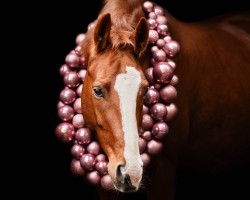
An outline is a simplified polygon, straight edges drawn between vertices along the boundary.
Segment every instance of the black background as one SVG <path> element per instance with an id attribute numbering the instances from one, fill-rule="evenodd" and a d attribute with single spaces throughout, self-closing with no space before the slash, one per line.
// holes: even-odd
<path id="1" fill-rule="evenodd" d="M 75 39 L 78 34 L 86 31 L 87 25 L 97 18 L 98 13 L 102 6 L 101 0 L 92 0 L 90 1 L 75 2 L 71 1 L 61 2 L 56 5 L 43 5 L 43 9 L 37 22 L 42 31 L 41 38 L 46 38 L 43 43 L 45 50 L 40 59 L 47 62 L 41 62 L 42 67 L 46 70 L 45 76 L 46 82 L 47 114 L 46 116 L 47 128 L 46 132 L 41 133 L 43 142 L 40 150 L 42 154 L 39 159 L 41 169 L 35 171 L 32 175 L 35 181 L 31 185 L 34 190 L 39 189 L 37 196 L 43 195 L 48 198 L 54 197 L 57 199 L 63 198 L 76 199 L 86 199 L 93 200 L 97 197 L 94 188 L 86 183 L 79 177 L 73 177 L 70 173 L 69 168 L 71 160 L 70 150 L 70 146 L 62 143 L 55 138 L 54 132 L 55 128 L 59 121 L 57 117 L 57 110 L 56 106 L 59 93 L 63 87 L 62 79 L 59 74 L 59 68 L 64 63 L 64 59 L 68 52 L 72 50 L 75 46 Z M 221 174 L 214 176 L 193 176 L 180 178 L 178 181 L 177 199 L 227 199 L 231 197 L 235 197 L 235 199 L 250 199 L 249 171 L 250 167 L 246 167 L 229 173 Z M 243 0 L 222 1 L 208 0 L 195 2 L 194 0 L 185 1 L 175 0 L 158 0 L 157 2 L 171 13 L 176 18 L 183 21 L 196 21 L 233 11 L 250 10 L 249 1 Z"/>

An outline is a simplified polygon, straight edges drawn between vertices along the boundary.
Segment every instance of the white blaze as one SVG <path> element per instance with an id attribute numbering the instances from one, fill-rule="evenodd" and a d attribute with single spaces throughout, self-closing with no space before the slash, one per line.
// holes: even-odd
<path id="1" fill-rule="evenodd" d="M 140 177 L 142 174 L 142 166 L 143 164 L 140 155 L 138 141 L 139 135 L 138 137 L 138 132 L 136 114 L 136 105 L 137 97 L 141 81 L 141 77 L 139 72 L 134 67 L 128 66 L 126 68 L 126 73 L 117 75 L 115 85 L 114 87 L 118 94 L 120 101 L 120 106 L 122 121 L 122 126 L 124 134 L 124 138 L 125 146 L 124 155 L 126 162 L 125 168 L 122 168 L 122 173 L 128 173 L 133 176 Z"/>

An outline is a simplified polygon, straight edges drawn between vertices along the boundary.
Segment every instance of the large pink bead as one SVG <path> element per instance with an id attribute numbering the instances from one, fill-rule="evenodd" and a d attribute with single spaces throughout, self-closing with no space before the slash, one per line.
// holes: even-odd
<path id="1" fill-rule="evenodd" d="M 171 58 L 172 58 L 180 51 L 180 47 L 179 43 L 175 42 L 177 41 L 170 40 L 172 41 L 167 42 L 163 48 L 167 55 Z"/>
<path id="2" fill-rule="evenodd" d="M 59 72 L 62 77 L 66 76 L 64 75 L 66 74 L 71 71 L 72 71 L 68 65 L 66 64 L 64 64 L 60 67 Z"/>
<path id="3" fill-rule="evenodd" d="M 149 114 L 144 114 L 142 118 L 142 122 L 141 126 L 144 131 L 148 130 L 152 128 L 154 122 L 152 118 Z"/>
<path id="4" fill-rule="evenodd" d="M 160 49 L 153 54 L 153 58 L 154 58 L 156 62 L 162 62 L 166 61 L 166 57 L 167 59 L 166 54 L 162 49 Z"/>
<path id="5" fill-rule="evenodd" d="M 100 182 L 101 178 L 97 171 L 91 171 L 93 172 L 89 172 L 86 176 L 86 180 L 91 184 L 94 185 L 98 185 Z"/>
<path id="6" fill-rule="evenodd" d="M 155 119 L 158 120 L 162 120 L 166 117 L 167 113 L 167 109 L 165 105 L 161 103 L 156 103 L 151 107 L 150 112 L 151 116 Z"/>
<path id="7" fill-rule="evenodd" d="M 79 58 L 76 54 L 72 53 L 69 53 L 65 58 L 65 62 L 68 66 L 73 68 L 78 66 L 79 62 Z"/>
<path id="8" fill-rule="evenodd" d="M 164 122 L 158 122 L 154 124 L 152 128 L 152 134 L 153 134 L 155 138 L 160 139 L 161 139 L 169 132 L 169 128 L 167 124 Z"/>
<path id="9" fill-rule="evenodd" d="M 81 34 L 78 34 L 75 40 L 76 44 L 77 45 L 81 45 L 86 36 L 84 33 L 79 33 Z"/>
<path id="10" fill-rule="evenodd" d="M 162 15 L 158 15 L 156 21 L 159 27 L 159 25 L 166 25 L 167 23 L 167 18 L 166 17 Z"/>
<path id="11" fill-rule="evenodd" d="M 82 113 L 81 104 L 81 98 L 80 97 L 76 99 L 73 105 L 73 107 L 76 113 Z"/>
<path id="12" fill-rule="evenodd" d="M 58 139 L 63 142 L 69 142 L 73 140 L 74 138 L 75 133 L 75 129 L 73 125 L 67 122 L 63 122 L 59 124 L 58 124 L 55 131 L 55 134 Z"/>
<path id="13" fill-rule="evenodd" d="M 177 95 L 177 91 L 176 88 L 171 85 L 168 85 L 166 86 L 160 90 L 160 94 L 161 100 L 165 102 L 165 103 L 169 103 L 173 101 L 175 98 L 176 100 Z"/>
<path id="14" fill-rule="evenodd" d="M 85 121 L 82 114 L 77 114 L 73 117 L 72 122 L 72 123 L 74 127 L 80 129 L 78 128 L 83 128 L 85 125 Z"/>
<path id="15" fill-rule="evenodd" d="M 146 1 L 143 3 L 143 7 L 144 11 L 148 12 L 148 13 L 153 11 L 154 6 L 152 2 L 148 1 Z"/>
<path id="16" fill-rule="evenodd" d="M 98 155 L 100 152 L 101 148 L 98 142 L 97 141 L 93 141 L 89 144 L 88 144 L 87 148 L 87 152 L 93 154 L 94 155 Z"/>
<path id="17" fill-rule="evenodd" d="M 140 156 L 142 160 L 143 164 L 143 166 L 147 166 L 150 162 L 151 160 L 150 156 L 146 153 L 142 153 Z"/>
<path id="18" fill-rule="evenodd" d="M 106 175 L 108 172 L 108 167 L 107 169 L 108 163 L 107 161 L 98 161 L 95 166 L 96 171 L 101 175 Z"/>
<path id="19" fill-rule="evenodd" d="M 141 137 L 147 141 L 150 141 L 152 139 L 152 135 L 151 131 L 145 131 L 142 135 Z"/>
<path id="20" fill-rule="evenodd" d="M 95 166 L 96 162 L 95 156 L 92 154 L 86 153 L 88 154 L 83 154 L 81 158 L 80 159 L 80 163 L 82 167 L 86 170 L 93 170 Z"/>
<path id="21" fill-rule="evenodd" d="M 81 165 L 79 160 L 75 159 L 72 159 L 70 166 L 71 173 L 76 176 L 82 176 L 86 174 L 86 170 L 83 169 Z"/>
<path id="22" fill-rule="evenodd" d="M 73 71 L 70 72 L 66 73 L 68 74 L 65 74 L 64 78 L 64 82 L 67 87 L 73 88 L 77 87 L 80 83 L 80 77 L 79 77 L 77 72 Z"/>
<path id="23" fill-rule="evenodd" d="M 167 36 L 168 34 L 168 26 L 164 24 L 162 24 L 157 27 L 157 32 L 162 36 Z M 163 44 L 165 45 L 162 47 L 163 49 L 166 44 Z M 163 40 L 166 42 L 164 39 Z"/>
<path id="24" fill-rule="evenodd" d="M 110 190 L 114 188 L 114 185 L 112 180 L 110 176 L 111 175 L 106 174 L 108 175 L 104 175 L 101 179 L 100 183 L 103 189 L 104 188 L 106 190 Z"/>
<path id="25" fill-rule="evenodd" d="M 158 102 L 160 97 L 159 92 L 154 88 L 149 87 L 144 99 L 144 103 L 148 106 Z"/>
<path id="26" fill-rule="evenodd" d="M 67 121 L 71 120 L 74 116 L 74 110 L 71 106 L 67 105 L 65 105 L 61 107 L 58 109 L 58 114 L 59 118 L 63 121 Z"/>
<path id="27" fill-rule="evenodd" d="M 178 109 L 176 105 L 177 104 L 172 103 L 171 104 L 166 106 L 166 107 L 168 111 L 168 113 L 165 119 L 166 122 L 172 121 L 176 116 L 178 113 Z"/>
<path id="28" fill-rule="evenodd" d="M 79 144 L 89 144 L 91 142 L 92 138 L 92 134 L 89 128 L 81 128 L 77 130 L 75 134 L 75 138 Z"/>
<path id="29" fill-rule="evenodd" d="M 159 35 L 157 31 L 155 30 L 151 30 L 150 28 L 149 33 L 149 41 L 152 45 L 153 44 L 159 39 Z"/>
<path id="30" fill-rule="evenodd" d="M 139 137 L 139 149 L 140 153 L 144 152 L 146 148 L 147 144 L 145 140 L 143 138 Z"/>
<path id="31" fill-rule="evenodd" d="M 172 78 L 174 74 L 173 68 L 166 62 L 159 62 L 155 64 L 153 68 L 153 75 L 154 79 L 156 82 L 157 83 L 161 84 L 165 84 L 169 83 Z"/>
<path id="32" fill-rule="evenodd" d="M 163 144 L 159 141 L 153 139 L 149 141 L 147 145 L 147 150 L 150 155 L 154 155 L 160 153 L 163 147 Z"/>
<path id="33" fill-rule="evenodd" d="M 152 84 L 153 82 L 153 67 L 150 67 L 146 69 L 144 75 L 145 73 L 145 76 L 149 83 Z"/>
<path id="34" fill-rule="evenodd" d="M 67 87 L 65 87 L 60 93 L 59 98 L 62 103 L 66 104 L 70 104 L 74 102 L 76 98 L 76 94 L 75 91 L 74 91 L 71 89 Z"/>
<path id="35" fill-rule="evenodd" d="M 71 153 L 74 157 L 74 158 L 79 160 L 81 157 L 85 152 L 85 150 L 83 146 L 78 144 L 74 144 L 71 149 Z"/>

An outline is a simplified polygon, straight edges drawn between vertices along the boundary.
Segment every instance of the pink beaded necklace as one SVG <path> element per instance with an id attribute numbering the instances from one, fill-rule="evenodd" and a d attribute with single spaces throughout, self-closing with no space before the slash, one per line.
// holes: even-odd
<path id="1" fill-rule="evenodd" d="M 145 75 L 150 85 L 145 98 L 143 108 L 143 118 L 141 126 L 139 130 L 139 147 L 144 167 L 150 163 L 150 156 L 157 154 L 162 150 L 163 145 L 161 141 L 169 131 L 168 123 L 174 118 L 178 111 L 176 106 L 173 102 L 177 96 L 177 92 L 174 86 L 178 83 L 178 77 L 173 73 L 176 67 L 175 63 L 172 59 L 177 55 L 180 49 L 179 44 L 171 38 L 167 24 L 167 20 L 163 8 L 149 1 L 143 2 L 143 8 L 148 18 L 149 28 L 149 47 L 151 51 L 152 58 L 151 63 L 152 67 L 145 69 Z M 65 63 L 60 68 L 60 74 L 63 78 L 65 88 L 60 92 L 59 99 L 57 106 L 58 112 L 58 116 L 61 121 L 57 126 L 55 130 L 55 134 L 58 139 L 63 142 L 72 142 L 71 152 L 73 157 L 71 164 L 71 170 L 73 174 L 85 177 L 88 182 L 93 185 L 101 185 L 104 189 L 108 190 L 113 188 L 113 184 L 108 172 L 107 167 L 108 161 L 106 156 L 102 151 L 99 143 L 95 138 L 95 133 L 86 127 L 84 119 L 81 113 L 81 93 L 86 71 L 85 59 L 82 54 L 81 44 L 85 38 L 85 33 L 80 33 L 76 38 L 76 48 L 69 53 L 65 58 Z M 88 29 L 94 28 L 94 22 L 88 25 Z"/>

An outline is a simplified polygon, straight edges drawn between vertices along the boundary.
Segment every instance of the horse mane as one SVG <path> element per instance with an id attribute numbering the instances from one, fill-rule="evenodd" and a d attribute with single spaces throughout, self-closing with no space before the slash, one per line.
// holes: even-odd
<path id="1" fill-rule="evenodd" d="M 111 39 L 111 48 L 115 50 L 120 49 L 134 49 L 134 42 L 132 37 L 131 39 L 131 34 L 132 34 L 135 28 L 141 17 L 145 17 L 143 10 L 141 5 L 144 0 L 126 0 L 128 1 L 120 0 L 105 0 L 104 3 L 103 7 L 99 15 L 100 16 L 106 13 L 110 13 L 112 23 L 110 35 Z M 86 38 L 91 38 L 91 35 L 93 31 L 89 31 Z"/>

